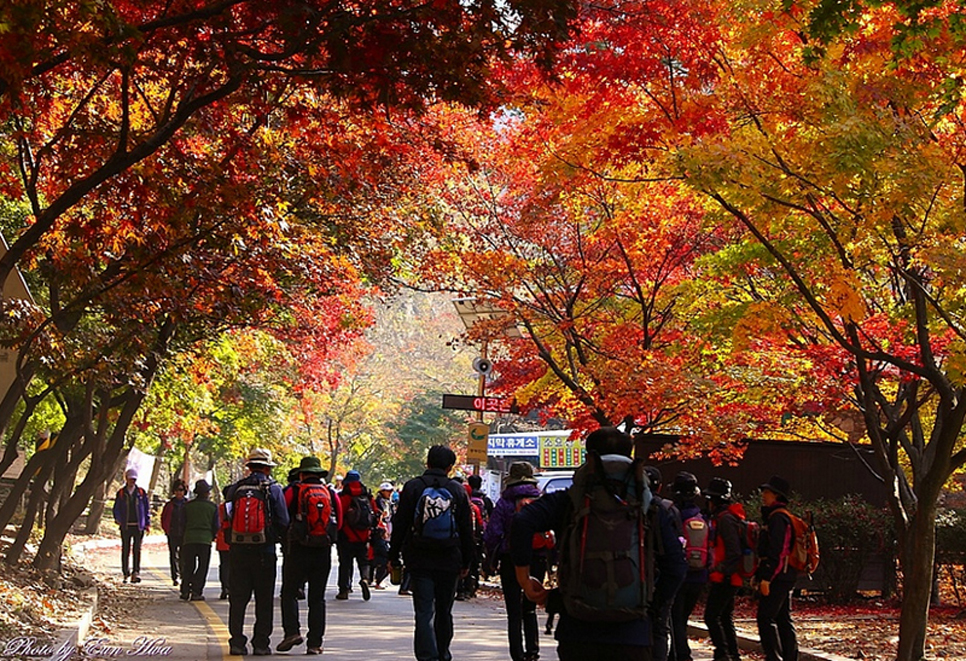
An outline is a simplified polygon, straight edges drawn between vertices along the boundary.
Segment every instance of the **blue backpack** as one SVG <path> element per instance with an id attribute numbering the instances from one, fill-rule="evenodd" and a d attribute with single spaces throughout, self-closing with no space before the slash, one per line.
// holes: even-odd
<path id="1" fill-rule="evenodd" d="M 423 479 L 425 486 L 420 495 L 415 510 L 413 530 L 415 540 L 425 547 L 448 547 L 457 545 L 459 537 L 456 522 L 456 501 L 450 489 L 436 482 L 430 483 Z"/>

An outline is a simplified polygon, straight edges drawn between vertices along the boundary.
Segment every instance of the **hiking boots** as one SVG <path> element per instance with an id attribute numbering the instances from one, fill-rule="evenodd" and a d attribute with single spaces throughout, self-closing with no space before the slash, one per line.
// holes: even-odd
<path id="1" fill-rule="evenodd" d="M 276 650 L 282 652 L 288 651 L 294 647 L 302 644 L 304 640 L 300 634 L 292 634 L 287 636 L 276 646 Z"/>
<path id="2" fill-rule="evenodd" d="M 324 652 L 322 647 L 310 647 L 306 649 L 306 655 L 320 655 Z"/>
<path id="3" fill-rule="evenodd" d="M 349 596 L 349 594 L 347 590 L 343 590 L 343 591 L 338 592 L 335 598 L 338 600 L 348 600 Z"/>
<path id="4" fill-rule="evenodd" d="M 138 572 L 134 572 L 131 576 L 131 583 L 140 583 L 141 579 Z"/>
<path id="5" fill-rule="evenodd" d="M 370 589 L 368 583 L 365 579 L 360 580 L 360 584 L 363 600 L 366 601 L 370 600 L 371 596 Z"/>

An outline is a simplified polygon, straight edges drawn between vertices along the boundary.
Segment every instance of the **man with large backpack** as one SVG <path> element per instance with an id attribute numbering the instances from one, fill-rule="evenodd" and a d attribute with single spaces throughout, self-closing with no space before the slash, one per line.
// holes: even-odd
<path id="1" fill-rule="evenodd" d="M 390 567 L 399 567 L 401 557 L 410 573 L 415 621 L 414 646 L 415 658 L 419 661 L 450 661 L 452 657 L 449 647 L 453 637 L 452 609 L 459 579 L 467 574 L 476 553 L 468 497 L 462 485 L 448 476 L 456 461 L 455 453 L 448 446 L 436 445 L 428 449 L 427 470 L 420 476 L 407 481 L 402 490 L 393 520 L 389 555 Z"/>
<path id="2" fill-rule="evenodd" d="M 796 540 L 792 517 L 788 511 L 790 487 L 786 480 L 776 475 L 760 486 L 762 503 L 761 511 L 764 528 L 759 538 L 759 566 L 755 576 L 758 582 L 759 598 L 757 612 L 757 623 L 761 645 L 767 661 L 798 661 L 797 637 L 791 617 L 791 594 L 797 580 L 799 571 L 789 560 Z"/>
<path id="3" fill-rule="evenodd" d="M 243 632 L 246 609 L 253 595 L 255 600 L 255 619 L 252 639 L 253 655 L 271 655 L 270 638 L 273 626 L 273 605 L 277 558 L 276 547 L 289 525 L 289 517 L 280 485 L 269 476 L 274 465 L 269 449 L 257 448 L 251 452 L 246 461 L 250 474 L 229 487 L 225 497 L 231 504 L 231 524 L 228 534 L 230 546 L 229 639 L 230 655 L 247 655 L 247 638 Z"/>
<path id="4" fill-rule="evenodd" d="M 650 617 L 672 599 L 686 572 L 684 553 L 672 517 L 652 503 L 648 480 L 640 460 L 632 460 L 633 442 L 630 436 L 614 427 L 602 427 L 586 437 L 586 462 L 575 472 L 571 488 L 545 495 L 517 512 L 512 523 L 510 549 L 518 581 L 529 599 L 561 614 L 555 633 L 560 661 L 647 661 L 651 658 L 652 632 Z M 530 575 L 534 532 L 555 531 L 559 553 L 558 590 L 547 591 L 542 581 Z"/>
<path id="5" fill-rule="evenodd" d="M 346 473 L 339 496 L 341 503 L 343 522 L 339 532 L 337 546 L 339 563 L 337 600 L 348 600 L 354 571 L 353 562 L 358 565 L 360 577 L 359 583 L 363 599 L 368 602 L 371 595 L 369 583 L 369 544 L 372 533 L 377 523 L 377 507 L 373 496 L 362 482 L 358 471 L 351 470 Z"/>
<path id="6" fill-rule="evenodd" d="M 302 459 L 298 468 L 298 481 L 292 483 L 285 493 L 290 520 L 287 536 L 287 550 L 284 563 L 281 596 L 281 613 L 285 638 L 275 647 L 279 651 L 287 651 L 305 642 L 300 632 L 298 604 L 299 591 L 307 584 L 308 625 L 306 655 L 320 655 L 323 649 L 326 620 L 324 594 L 331 569 L 331 549 L 342 520 L 341 503 L 335 491 L 322 480 L 329 473 L 322 468 L 320 460 L 312 455 Z"/>

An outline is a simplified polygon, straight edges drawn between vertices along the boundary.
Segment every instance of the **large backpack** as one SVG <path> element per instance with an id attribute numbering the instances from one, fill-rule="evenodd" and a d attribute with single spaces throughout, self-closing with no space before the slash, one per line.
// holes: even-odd
<path id="1" fill-rule="evenodd" d="M 245 480 L 237 484 L 235 488 L 232 500 L 232 519 L 230 539 L 230 544 L 255 545 L 268 543 L 268 532 L 271 526 L 270 509 L 268 497 L 271 482 Z"/>
<path id="2" fill-rule="evenodd" d="M 790 520 L 793 529 L 794 537 L 789 551 L 782 559 L 785 565 L 811 576 L 816 570 L 820 561 L 820 554 L 817 535 L 813 525 L 811 511 L 807 515 L 807 521 L 793 514 L 785 508 L 781 507 L 776 509 L 771 513 L 769 518 L 779 512 L 785 514 Z"/>
<path id="3" fill-rule="evenodd" d="M 654 524 L 656 507 L 652 507 L 652 499 L 641 461 L 629 464 L 616 460 L 603 461 L 599 454 L 588 452 L 586 463 L 575 472 L 572 485 L 568 491 L 572 510 L 571 520 L 561 538 L 558 580 L 566 611 L 573 617 L 589 621 L 629 621 L 644 618 L 652 595 L 654 580 L 655 539 L 651 531 Z"/>
<path id="4" fill-rule="evenodd" d="M 420 478 L 425 485 L 417 501 L 414 517 L 413 528 L 414 539 L 420 546 L 435 548 L 457 546 L 459 537 L 456 520 L 456 501 L 453 493 L 445 486 L 435 481 L 431 483 L 424 478 Z"/>
<path id="5" fill-rule="evenodd" d="M 710 563 L 710 550 L 711 546 L 710 527 L 706 519 L 700 514 L 689 518 L 683 521 L 684 543 L 684 548 L 689 570 L 703 570 L 708 568 Z"/>
<path id="6" fill-rule="evenodd" d="M 554 537 L 551 531 L 539 532 L 534 533 L 532 544 L 532 549 L 536 551 L 540 551 L 545 553 L 554 548 Z M 520 511 L 527 505 L 537 500 L 537 497 L 527 496 L 522 496 L 515 501 L 515 513 Z"/>
<path id="7" fill-rule="evenodd" d="M 376 518 L 375 513 L 372 507 L 371 496 L 367 490 L 363 489 L 361 494 L 352 496 L 349 502 L 349 505 L 344 517 L 344 524 L 355 530 L 371 530 L 375 525 Z"/>
<path id="8" fill-rule="evenodd" d="M 298 487 L 298 501 L 294 518 L 293 524 L 290 528 L 293 532 L 290 538 L 301 545 L 309 547 L 322 547 L 330 545 L 333 540 L 332 533 L 333 511 L 333 496 L 328 486 L 321 483 L 301 483 Z"/>

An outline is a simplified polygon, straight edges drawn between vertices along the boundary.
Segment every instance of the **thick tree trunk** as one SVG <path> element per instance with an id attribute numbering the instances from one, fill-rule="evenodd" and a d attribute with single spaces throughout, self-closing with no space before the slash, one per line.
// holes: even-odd
<path id="1" fill-rule="evenodd" d="M 95 535 L 99 530 L 100 523 L 106 509 L 106 501 L 108 490 L 108 482 L 102 482 L 95 490 L 93 498 L 88 510 L 88 514 L 83 531 L 84 535 Z"/>
<path id="2" fill-rule="evenodd" d="M 24 520 L 13 543 L 7 550 L 4 559 L 7 564 L 15 565 L 19 562 L 35 523 L 38 514 L 45 499 L 45 486 L 52 472 L 53 463 L 49 462 L 42 467 L 32 485 Z"/>
<path id="3" fill-rule="evenodd" d="M 900 534 L 900 561 L 903 574 L 901 607 L 897 661 L 920 661 L 924 658 L 927 626 L 932 588 L 933 570 L 933 561 L 935 550 L 935 526 L 936 506 L 934 502 L 920 501 L 920 507 L 910 519 L 908 528 Z"/>

